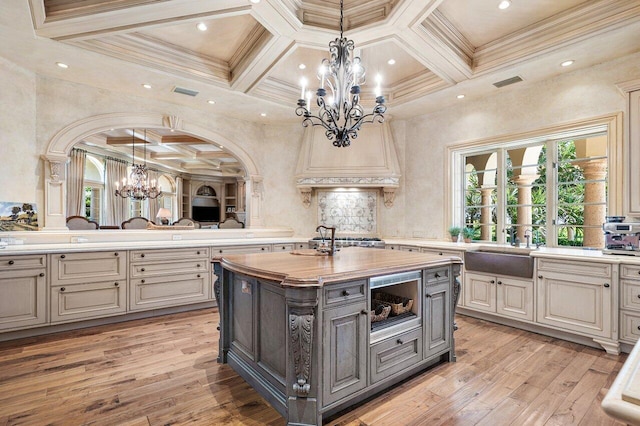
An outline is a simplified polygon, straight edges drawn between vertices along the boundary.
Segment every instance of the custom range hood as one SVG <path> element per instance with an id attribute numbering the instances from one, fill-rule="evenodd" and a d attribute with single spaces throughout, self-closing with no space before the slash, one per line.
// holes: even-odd
<path id="1" fill-rule="evenodd" d="M 341 148 L 335 148 L 325 135 L 321 127 L 311 127 L 305 129 L 303 143 L 296 171 L 296 185 L 301 194 L 304 207 L 310 207 L 313 190 L 319 188 L 381 188 L 385 206 L 390 208 L 393 204 L 396 190 L 399 186 L 400 174 L 400 169 L 394 143 L 389 126 L 386 122 L 379 124 L 371 125 L 362 127 L 358 136 L 349 147 Z"/>

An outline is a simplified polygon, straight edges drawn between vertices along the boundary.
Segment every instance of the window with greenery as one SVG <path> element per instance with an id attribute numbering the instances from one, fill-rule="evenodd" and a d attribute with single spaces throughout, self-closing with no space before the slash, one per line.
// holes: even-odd
<path id="1" fill-rule="evenodd" d="M 459 215 L 467 237 L 475 241 L 506 243 L 525 243 L 527 239 L 532 244 L 545 244 L 551 246 L 570 246 L 602 248 L 604 244 L 601 226 L 605 219 L 607 204 L 607 135 L 602 131 L 594 132 L 592 128 L 590 133 L 573 135 L 569 138 L 541 138 L 536 141 L 516 142 L 458 152 L 460 166 L 464 168 L 462 175 L 461 211 Z"/>

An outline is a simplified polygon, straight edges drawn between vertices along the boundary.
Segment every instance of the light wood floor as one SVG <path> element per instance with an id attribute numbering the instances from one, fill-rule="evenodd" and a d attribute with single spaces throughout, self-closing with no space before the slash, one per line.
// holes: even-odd
<path id="1" fill-rule="evenodd" d="M 10 342 L 0 343 L 0 425 L 125 425 L 129 426 L 190 424 L 207 425 L 284 425 L 284 419 L 226 365 L 216 364 L 218 311 L 211 309 Z M 616 357 L 599 350 L 466 317 L 459 317 L 456 335 L 458 362 L 439 366 L 364 404 L 331 420 L 329 424 L 346 426 L 423 425 L 605 425 L 616 424 L 600 410 L 600 402 L 625 360 L 625 356 Z"/>

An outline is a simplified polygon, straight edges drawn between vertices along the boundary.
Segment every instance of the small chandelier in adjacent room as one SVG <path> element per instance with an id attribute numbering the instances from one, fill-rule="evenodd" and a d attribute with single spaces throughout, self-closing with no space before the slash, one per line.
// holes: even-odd
<path id="1" fill-rule="evenodd" d="M 318 109 L 315 116 L 311 110 L 311 91 L 305 100 L 305 83 L 302 84 L 301 96 L 297 103 L 296 114 L 303 117 L 303 126 L 323 126 L 328 139 L 333 141 L 333 145 L 337 147 L 347 147 L 358 135 L 357 133 L 363 123 L 383 122 L 386 109 L 385 100 L 381 93 L 380 80 L 377 81 L 375 104 L 371 113 L 365 115 L 363 107 L 359 104 L 360 96 L 360 84 L 365 83 L 365 71 L 361 63 L 360 57 L 353 56 L 354 42 L 343 36 L 343 0 L 340 4 L 340 37 L 329 43 L 330 59 L 324 58 L 318 76 L 321 84 L 316 93 Z M 331 90 L 331 97 L 325 101 L 326 94 L 325 83 Z"/>
<path id="2" fill-rule="evenodd" d="M 122 178 L 122 188 L 119 187 L 121 183 L 115 182 L 116 188 L 115 195 L 124 198 L 130 198 L 134 200 L 156 199 L 162 193 L 160 187 L 156 185 L 155 179 L 149 182 L 148 175 L 148 170 L 146 164 L 146 129 L 144 139 L 144 164 L 135 164 L 135 129 L 133 129 L 132 146 L 132 166 L 129 178 Z"/>

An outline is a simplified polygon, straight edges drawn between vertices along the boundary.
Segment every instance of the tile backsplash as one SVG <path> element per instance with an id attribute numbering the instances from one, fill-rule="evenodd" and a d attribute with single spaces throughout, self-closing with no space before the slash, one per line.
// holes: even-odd
<path id="1" fill-rule="evenodd" d="M 318 191 L 318 224 L 336 227 L 337 232 L 357 234 L 377 234 L 377 211 L 378 191 L 374 190 L 341 190 L 321 191 Z"/>

